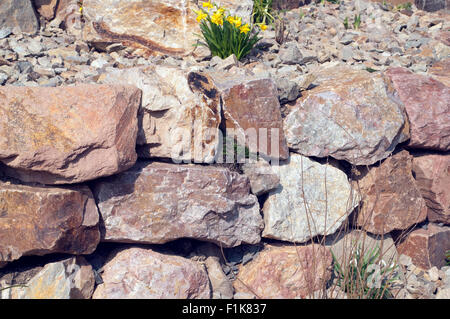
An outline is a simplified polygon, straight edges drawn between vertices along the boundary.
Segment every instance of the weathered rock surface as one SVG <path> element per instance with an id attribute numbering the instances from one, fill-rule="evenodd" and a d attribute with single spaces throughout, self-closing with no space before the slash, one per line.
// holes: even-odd
<path id="1" fill-rule="evenodd" d="M 425 154 L 425 155 L 414 157 L 413 162 L 413 171 L 415 175 L 416 183 L 426 203 L 428 210 L 427 216 L 429 221 L 438 223 L 442 222 L 450 225 L 450 155 L 430 154 Z"/>
<path id="2" fill-rule="evenodd" d="M 142 108 L 138 114 L 140 123 L 137 141 L 139 156 L 145 158 L 160 157 L 171 158 L 177 161 L 189 161 L 210 163 L 214 160 L 221 141 L 219 127 L 221 120 L 221 112 L 219 96 L 210 79 L 206 74 L 174 67 L 153 65 L 154 66 L 125 69 L 109 69 L 101 78 L 101 82 L 111 84 L 116 83 L 134 85 L 142 90 Z"/>
<path id="3" fill-rule="evenodd" d="M 83 257 L 72 257 L 68 259 L 48 264 L 28 281 L 21 281 L 14 280 L 14 288 L 8 289 L 1 292 L 2 299 L 90 299 L 93 293 L 95 281 L 93 271 L 91 265 L 87 263 Z M 18 287 L 15 285 L 24 285 Z"/>
<path id="4" fill-rule="evenodd" d="M 196 20 L 196 16 L 193 10 L 198 9 L 195 1 L 190 0 L 182 1 L 176 0 L 156 1 L 134 0 L 85 0 L 83 4 L 85 18 L 87 22 L 83 31 L 84 38 L 91 42 L 118 42 L 138 48 L 145 54 L 156 54 L 183 55 L 193 51 L 193 46 L 199 39 L 194 33 L 200 33 L 199 24 Z M 238 1 L 234 0 L 229 0 L 221 2 L 234 12 L 248 16 L 252 13 L 253 4 L 251 0 Z"/>
<path id="5" fill-rule="evenodd" d="M 434 266 L 439 268 L 445 265 L 445 253 L 450 247 L 450 226 L 441 226 L 429 223 L 426 228 L 420 228 L 409 233 L 405 240 L 397 245 L 397 249 L 400 254 L 404 254 L 411 257 L 413 264 L 424 269 L 428 269 Z"/>
<path id="6" fill-rule="evenodd" d="M 34 11 L 33 6 L 30 0 L 2 0 L 0 4 L 0 29 L 7 28 L 12 28 L 10 29 L 18 28 L 20 31 L 28 33 L 36 33 L 39 29 L 39 22 Z"/>
<path id="7" fill-rule="evenodd" d="M 386 84 L 381 74 L 351 69 L 347 67 L 334 67 L 318 72 L 318 86 L 308 91 L 298 100 L 296 105 L 284 120 L 284 127 L 286 138 L 289 148 L 303 155 L 322 157 L 331 156 L 337 159 L 344 160 L 356 165 L 370 165 L 388 156 L 394 149 L 397 144 L 407 139 L 407 124 L 400 104 L 391 98 L 386 90 Z"/>
<path id="8" fill-rule="evenodd" d="M 380 259 L 388 266 L 393 263 L 397 264 L 398 255 L 395 244 L 392 238 L 389 234 L 382 236 L 374 236 L 362 231 L 355 229 L 348 233 L 344 234 L 339 233 L 332 236 L 327 236 L 325 244 L 332 252 L 341 266 L 348 267 L 356 252 L 359 248 L 363 256 L 368 255 L 371 251 L 379 252 Z M 380 261 L 376 260 L 377 264 Z"/>
<path id="9" fill-rule="evenodd" d="M 137 131 L 137 111 L 139 106 L 141 93 L 137 88 L 129 86 L 91 85 L 80 85 L 72 87 L 44 88 L 40 87 L 0 87 L 0 161 L 7 165 L 3 168 L 7 174 L 27 182 L 37 182 L 47 184 L 58 184 L 77 183 L 117 173 L 127 169 L 135 163 L 137 156 L 135 150 Z"/>
<path id="10" fill-rule="evenodd" d="M 228 247 L 236 246 L 245 243 L 255 244 L 259 242 L 263 224 L 257 199 L 254 195 L 249 194 L 250 186 L 247 178 L 224 168 L 209 166 L 178 165 L 158 162 L 146 163 L 144 162 L 125 172 L 96 182 L 93 192 L 104 222 L 104 240 L 118 242 L 163 243 L 183 237 L 209 241 Z"/>
<path id="11" fill-rule="evenodd" d="M 226 134 L 231 134 L 232 129 L 239 143 L 244 145 L 244 140 L 250 152 L 254 153 L 258 152 L 273 159 L 288 159 L 289 153 L 283 131 L 283 126 L 278 98 L 277 87 L 273 80 L 268 77 L 249 76 L 244 75 L 219 72 L 211 74 L 214 83 L 221 96 L 223 112 L 225 123 Z"/>
<path id="12" fill-rule="evenodd" d="M 277 174 L 272 168 L 268 162 L 261 158 L 257 160 L 250 159 L 242 165 L 242 169 L 244 173 L 249 179 L 252 193 L 258 196 L 268 192 L 273 189 L 278 188 L 280 180 Z"/>
<path id="13" fill-rule="evenodd" d="M 408 145 L 412 148 L 418 148 L 431 149 L 445 151 L 450 150 L 450 87 L 432 78 L 423 75 L 415 74 L 408 70 L 403 68 L 391 68 L 386 71 L 386 74 L 392 81 L 391 85 L 402 102 L 408 115 L 411 128 L 411 137 Z"/>
<path id="14" fill-rule="evenodd" d="M 52 253 L 88 254 L 94 251 L 100 239 L 100 233 L 98 228 L 99 216 L 91 191 L 86 186 L 56 187 L 20 185 L 0 181 L 0 264 L 12 261 L 26 255 L 42 255 Z"/>
<path id="15" fill-rule="evenodd" d="M 356 193 L 351 187 L 344 172 L 330 164 L 322 164 L 297 154 L 291 153 L 290 159 L 285 162 L 281 162 L 278 171 L 281 186 L 269 192 L 269 195 L 263 206 L 263 211 L 265 226 L 263 237 L 295 242 L 305 242 L 318 235 L 330 235 L 334 233 L 358 204 Z"/>
<path id="16" fill-rule="evenodd" d="M 241 266 L 237 280 L 234 281 L 234 286 L 237 292 L 253 294 L 260 298 L 268 299 L 295 298 L 304 298 L 315 291 L 324 287 L 326 282 L 330 279 L 331 275 L 332 256 L 328 249 L 323 246 L 315 244 L 306 246 L 266 246 L 253 261 Z"/>
<path id="17" fill-rule="evenodd" d="M 202 299 L 210 297 L 210 290 L 208 276 L 204 268 L 195 262 L 189 260 L 178 256 L 166 255 L 152 251 L 151 249 L 135 248 L 128 248 L 120 251 L 112 256 L 103 268 L 104 271 L 102 275 L 103 283 L 97 286 L 92 299 L 131 299 L 135 298 L 144 299 Z"/>
<path id="18" fill-rule="evenodd" d="M 412 156 L 404 150 L 387 159 L 378 167 L 372 167 L 369 172 L 362 175 L 355 188 L 360 189 L 363 199 L 362 206 L 357 218 L 357 224 L 372 234 L 386 234 L 393 230 L 403 230 L 423 221 L 426 219 L 427 209 L 425 202 L 414 180 L 412 173 Z"/>

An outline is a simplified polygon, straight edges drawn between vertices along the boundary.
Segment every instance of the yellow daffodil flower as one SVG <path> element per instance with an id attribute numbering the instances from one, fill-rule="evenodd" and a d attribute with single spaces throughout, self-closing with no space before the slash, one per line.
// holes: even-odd
<path id="1" fill-rule="evenodd" d="M 240 33 L 244 33 L 246 34 L 250 31 L 250 27 L 249 24 L 246 24 L 240 27 Z"/>
<path id="2" fill-rule="evenodd" d="M 234 25 L 238 28 L 240 28 L 242 24 L 242 18 L 240 17 L 235 17 L 234 20 Z"/>
<path id="3" fill-rule="evenodd" d="M 194 11 L 197 15 L 197 19 L 196 17 L 197 22 L 201 22 L 202 20 L 207 18 L 208 15 L 203 11 L 201 10 L 194 10 Z"/>
<path id="4" fill-rule="evenodd" d="M 219 13 L 218 12 L 214 13 L 211 17 L 211 20 L 214 24 L 219 25 L 223 25 L 223 16 Z"/>
<path id="5" fill-rule="evenodd" d="M 262 23 L 260 25 L 259 23 L 259 28 L 260 26 L 261 30 L 265 31 L 268 27 L 266 24 Z"/>
<path id="6" fill-rule="evenodd" d="M 218 8 L 216 12 L 218 14 L 223 15 L 225 11 L 226 10 L 222 8 Z"/>
<path id="7" fill-rule="evenodd" d="M 208 9 L 208 11 L 214 7 L 212 3 L 211 4 L 211 0 L 207 1 L 209 2 L 203 2 L 202 5 L 203 7 Z"/>

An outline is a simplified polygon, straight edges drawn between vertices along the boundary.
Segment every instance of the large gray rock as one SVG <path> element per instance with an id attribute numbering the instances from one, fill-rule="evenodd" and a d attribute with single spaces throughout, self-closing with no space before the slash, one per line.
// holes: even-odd
<path id="1" fill-rule="evenodd" d="M 336 67 L 325 69 L 318 74 L 317 87 L 305 92 L 284 120 L 284 128 L 287 142 L 290 149 L 305 156 L 311 156 L 324 157 L 329 156 L 358 165 L 370 165 L 388 156 L 399 142 L 405 141 L 408 137 L 409 131 L 408 123 L 402 109 L 401 104 L 392 98 L 386 88 L 386 83 L 381 74 L 351 69 L 347 67 Z"/>
<path id="2" fill-rule="evenodd" d="M 192 238 L 213 242 L 226 247 L 236 246 L 245 243 L 255 244 L 259 242 L 263 224 L 262 218 L 259 212 L 259 206 L 256 196 L 249 194 L 250 186 L 247 178 L 224 168 L 209 166 L 180 165 L 154 162 L 150 163 L 138 163 L 134 168 L 117 175 L 97 181 L 94 186 L 94 195 L 104 222 L 104 240 L 114 242 L 163 243 L 179 238 Z"/>
<path id="3" fill-rule="evenodd" d="M 291 153 L 290 160 L 284 162 L 278 167 L 281 186 L 271 191 L 263 207 L 265 226 L 263 237 L 295 242 L 305 242 L 317 235 L 329 235 L 334 233 L 358 204 L 358 200 L 348 181 L 345 173 L 333 165 L 327 164 L 322 164 L 297 154 Z"/>
<path id="4" fill-rule="evenodd" d="M 132 299 L 136 298 L 143 299 L 209 299 L 211 293 L 209 284 L 208 275 L 205 269 L 195 262 L 182 257 L 162 254 L 149 249 L 137 248 L 124 249 L 113 254 L 103 268 L 104 271 L 102 275 L 103 283 L 98 286 L 94 292 L 93 299 Z"/>
<path id="5" fill-rule="evenodd" d="M 0 3 L 0 29 L 7 28 L 18 28 L 20 31 L 28 33 L 36 33 L 39 29 L 39 23 L 32 5 L 31 0 L 2 0 Z"/>

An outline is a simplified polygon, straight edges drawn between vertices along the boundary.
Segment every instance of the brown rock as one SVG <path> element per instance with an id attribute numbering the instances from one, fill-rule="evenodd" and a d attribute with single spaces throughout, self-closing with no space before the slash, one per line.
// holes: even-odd
<path id="1" fill-rule="evenodd" d="M 429 154 L 416 157 L 413 160 L 413 171 L 415 175 L 416 183 L 426 203 L 428 210 L 428 220 L 438 223 L 442 222 L 450 225 L 450 155 Z"/>
<path id="2" fill-rule="evenodd" d="M 226 130 L 228 135 L 233 129 L 240 144 L 244 144 L 244 140 L 250 152 L 258 152 L 273 159 L 288 159 L 289 153 L 283 131 L 283 126 L 278 98 L 277 87 L 271 78 L 261 78 L 244 75 L 220 72 L 211 74 L 214 82 L 221 95 Z"/>
<path id="3" fill-rule="evenodd" d="M 259 242 L 263 224 L 259 209 L 257 198 L 249 193 L 250 189 L 248 178 L 220 167 L 208 166 L 179 165 L 155 162 L 149 163 L 139 162 L 136 166 L 125 172 L 96 182 L 93 191 L 104 222 L 104 240 L 115 242 L 163 243 L 179 238 L 192 238 L 213 242 L 226 247 L 236 246 L 245 243 L 255 244 Z"/>
<path id="4" fill-rule="evenodd" d="M 36 9 L 42 17 L 43 17 L 47 20 L 51 20 L 55 17 L 56 9 L 58 4 L 58 0 L 33 0 Z"/>
<path id="5" fill-rule="evenodd" d="M 404 230 L 426 219 L 427 208 L 419 190 L 416 185 L 412 173 L 412 156 L 406 151 L 402 151 L 385 160 L 380 166 L 371 168 L 368 173 L 364 173 L 355 188 L 360 189 L 363 197 L 363 203 L 357 218 L 357 223 L 370 233 L 377 234 L 386 234 L 393 230 Z"/>
<path id="6" fill-rule="evenodd" d="M 403 254 L 411 257 L 413 264 L 424 269 L 429 269 L 434 266 L 440 268 L 445 265 L 445 252 L 449 250 L 450 246 L 450 227 L 446 226 L 439 226 L 431 223 L 428 224 L 426 229 L 424 228 L 417 229 L 408 234 L 405 240 L 398 244 L 397 247 L 399 254 Z"/>
<path id="7" fill-rule="evenodd" d="M 86 186 L 56 187 L 20 185 L 7 182 L 0 182 L 0 264 L 12 261 L 26 255 L 42 255 L 54 253 L 88 254 L 94 251 L 100 239 L 100 233 L 98 227 L 99 217 L 97 208 L 91 192 Z"/>
<path id="8" fill-rule="evenodd" d="M 269 299 L 282 299 L 304 298 L 315 291 L 323 288 L 331 276 L 331 272 L 332 256 L 328 249 L 323 246 L 315 244 L 306 246 L 268 246 L 262 251 L 258 255 L 254 260 L 241 267 L 237 279 L 233 282 L 237 293 L 250 293 L 255 295 L 260 298 Z"/>
<path id="9" fill-rule="evenodd" d="M 110 259 L 103 268 L 104 271 L 102 275 L 103 283 L 98 286 L 94 292 L 93 299 L 132 299 L 136 298 L 143 299 L 204 299 L 210 297 L 210 290 L 208 276 L 204 268 L 195 262 L 189 260 L 178 256 L 167 255 L 155 252 L 150 249 L 134 248 L 128 248 L 120 251 L 112 255 Z"/>
<path id="10" fill-rule="evenodd" d="M 129 86 L 95 85 L 80 85 L 72 87 L 23 87 L 13 86 L 0 88 L 0 161 L 5 164 L 4 171 L 9 175 L 27 182 L 37 182 L 47 184 L 56 184 L 77 183 L 117 173 L 127 169 L 135 163 L 137 156 L 135 150 L 137 131 L 137 111 L 139 106 L 141 93 L 137 88 Z"/>
<path id="11" fill-rule="evenodd" d="M 391 86 L 396 92 L 395 93 L 402 102 L 408 115 L 411 128 L 411 137 L 408 146 L 414 148 L 431 149 L 445 151 L 450 149 L 450 87 L 430 77 L 413 73 L 406 69 L 397 67 L 388 69 L 386 72 L 387 77 L 392 81 Z"/>

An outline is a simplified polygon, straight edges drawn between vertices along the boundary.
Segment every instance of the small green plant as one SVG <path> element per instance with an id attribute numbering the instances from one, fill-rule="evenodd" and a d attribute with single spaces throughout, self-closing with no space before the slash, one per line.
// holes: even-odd
<path id="1" fill-rule="evenodd" d="M 261 39 L 258 35 L 260 30 L 267 30 L 267 25 L 263 23 L 259 23 L 252 25 L 242 22 L 242 18 L 238 16 L 234 16 L 230 15 L 228 10 L 213 3 L 210 1 L 202 3 L 203 8 L 197 11 L 193 11 L 197 14 L 197 21 L 200 22 L 200 27 L 204 42 L 200 41 L 197 45 L 203 45 L 209 48 L 213 56 L 218 56 L 224 59 L 234 54 L 238 60 L 248 55 L 255 45 Z"/>
<path id="2" fill-rule="evenodd" d="M 300 9 L 299 17 L 301 21 L 305 16 L 305 11 L 304 13 L 303 9 Z"/>
<path id="3" fill-rule="evenodd" d="M 359 14 L 357 15 L 355 15 L 353 25 L 354 29 L 357 30 L 359 29 L 361 22 L 361 15 Z"/>
<path id="4" fill-rule="evenodd" d="M 450 250 L 447 250 L 445 253 L 446 261 L 446 263 L 449 267 L 450 265 Z"/>
<path id="5" fill-rule="evenodd" d="M 394 10 L 395 11 L 408 10 L 412 10 L 412 4 L 409 2 L 401 4 L 400 4 L 395 7 Z"/>
<path id="6" fill-rule="evenodd" d="M 332 255 L 334 262 L 334 268 L 337 278 L 337 285 L 351 298 L 382 299 L 392 298 L 390 287 L 392 283 L 396 278 L 393 273 L 397 267 L 393 264 L 388 267 L 380 257 L 380 248 L 377 246 L 364 253 L 361 248 L 360 244 L 351 254 L 349 260 L 346 264 L 340 264 L 336 257 L 332 251 Z"/>
<path id="7" fill-rule="evenodd" d="M 346 17 L 343 23 L 344 26 L 346 30 L 349 28 L 349 24 L 348 17 Z"/>
<path id="8" fill-rule="evenodd" d="M 253 23 L 257 24 L 260 23 L 267 24 L 271 24 L 274 22 L 275 18 L 272 13 L 272 4 L 273 0 L 254 0 L 252 19 Z"/>

